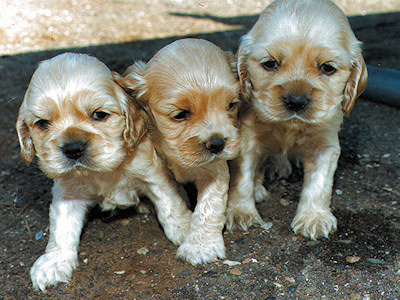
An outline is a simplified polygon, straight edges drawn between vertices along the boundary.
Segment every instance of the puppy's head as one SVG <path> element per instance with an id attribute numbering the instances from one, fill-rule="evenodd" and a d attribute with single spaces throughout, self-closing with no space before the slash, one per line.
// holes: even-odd
<path id="1" fill-rule="evenodd" d="M 128 149 L 133 146 L 143 133 L 143 120 L 130 103 L 127 96 L 118 84 L 114 82 L 110 71 L 105 65 L 95 58 L 82 54 L 64 53 L 41 63 L 33 75 L 20 109 L 16 126 L 23 158 L 28 165 L 37 155 L 42 170 L 51 178 L 56 178 L 74 172 L 78 173 L 83 171 L 104 172 L 111 171 L 119 165 L 126 155 Z"/>
<path id="2" fill-rule="evenodd" d="M 367 80 L 367 71 L 361 52 L 360 43 L 355 37 L 343 12 L 332 2 L 328 0 L 315 1 L 303 0 L 296 1 L 284 0 L 278 0 L 271 3 L 263 12 L 257 22 L 248 34 L 242 37 L 238 53 L 238 67 L 243 97 L 248 100 L 252 99 L 254 106 L 261 117 L 269 121 L 278 121 L 302 122 L 314 124 L 327 122 L 342 110 L 349 114 L 357 97 L 362 93 L 365 88 Z"/>
<path id="3" fill-rule="evenodd" d="M 151 59 L 147 65 L 139 62 L 130 67 L 118 81 L 122 86 L 133 91 L 148 112 L 154 127 L 150 129 L 154 141 L 158 144 L 158 148 L 174 163 L 186 167 L 192 167 L 204 165 L 216 158 L 231 159 L 237 155 L 239 138 L 238 127 L 239 86 L 235 71 L 236 67 L 233 55 L 223 51 L 213 44 L 204 40 L 190 39 L 183 39 L 168 45 L 162 49 Z"/>

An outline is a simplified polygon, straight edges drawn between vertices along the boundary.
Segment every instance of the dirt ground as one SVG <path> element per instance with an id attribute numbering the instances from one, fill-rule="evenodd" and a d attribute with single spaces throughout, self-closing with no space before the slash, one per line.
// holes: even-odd
<path id="1" fill-rule="evenodd" d="M 93 210 L 81 238 L 79 255 L 80 265 L 69 284 L 61 284 L 43 293 L 33 291 L 29 276 L 30 267 L 44 251 L 48 236 L 48 207 L 51 200 L 51 181 L 34 165 L 27 168 L 21 160 L 14 126 L 19 106 L 32 74 L 39 61 L 66 51 L 90 53 L 103 61 L 113 70 L 122 72 L 134 59 L 148 60 L 158 49 L 176 39 L 189 36 L 208 39 L 227 50 L 236 51 L 239 37 L 249 30 L 267 2 L 261 1 L 158 0 L 152 1 L 107 0 L 69 1 L 35 0 L 28 1 L 2 0 L 0 6 L 0 117 L 0 299 L 153 299 L 400 299 L 400 109 L 359 99 L 350 117 L 345 120 L 340 136 L 342 152 L 334 182 L 332 208 L 338 220 L 338 230 L 329 238 L 315 242 L 293 234 L 290 224 L 295 212 L 301 188 L 302 170 L 297 170 L 286 180 L 266 182 L 273 199 L 257 205 L 262 217 L 273 224 L 271 229 L 252 228 L 248 232 L 224 233 L 228 260 L 238 262 L 234 267 L 223 261 L 194 267 L 175 258 L 177 248 L 166 239 L 154 215 L 140 215 L 131 210 L 121 211 L 115 217 Z M 400 69 L 400 1 L 342 0 L 337 2 L 347 14 L 358 38 L 364 42 L 365 60 L 372 66 Z"/>

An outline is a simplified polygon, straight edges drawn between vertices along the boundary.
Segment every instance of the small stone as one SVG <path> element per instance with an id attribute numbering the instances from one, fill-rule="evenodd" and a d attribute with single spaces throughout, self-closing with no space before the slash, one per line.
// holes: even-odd
<path id="1" fill-rule="evenodd" d="M 203 276 L 210 277 L 214 278 L 219 276 L 219 273 L 213 270 L 209 270 L 211 271 L 205 271 Z"/>
<path id="2" fill-rule="evenodd" d="M 130 222 L 130 220 L 129 219 L 125 219 L 121 221 L 121 223 L 123 226 L 127 226 Z"/>
<path id="3" fill-rule="evenodd" d="M 350 300 L 361 300 L 362 298 L 362 296 L 360 294 L 356 293 L 351 293 L 350 298 Z"/>
<path id="4" fill-rule="evenodd" d="M 356 256 L 347 256 L 346 258 L 346 262 L 350 263 L 354 263 L 358 262 L 361 258 L 362 257 Z"/>
<path id="5" fill-rule="evenodd" d="M 88 258 L 84 258 L 86 259 L 83 259 L 83 262 L 86 264 L 88 264 Z"/>
<path id="6" fill-rule="evenodd" d="M 141 284 L 146 285 L 149 283 L 142 281 L 137 281 L 136 284 L 140 285 Z"/>
<path id="7" fill-rule="evenodd" d="M 146 247 L 143 247 L 139 249 L 138 248 L 137 253 L 142 255 L 146 255 L 149 251 Z"/>
<path id="8" fill-rule="evenodd" d="M 36 233 L 35 238 L 37 240 L 41 239 L 43 236 L 43 231 L 38 231 L 40 232 Z"/>
<path id="9" fill-rule="evenodd" d="M 282 197 L 279 201 L 282 206 L 287 206 L 291 203 L 289 201 L 283 198 Z"/>
<path id="10" fill-rule="evenodd" d="M 382 260 L 373 258 L 367 258 L 366 260 L 371 263 L 376 264 L 386 264 L 386 262 Z"/>
<path id="11" fill-rule="evenodd" d="M 239 268 L 235 267 L 233 268 L 229 271 L 230 274 L 238 276 L 242 274 L 242 272 Z"/>
<path id="12" fill-rule="evenodd" d="M 267 230 L 271 229 L 273 225 L 272 222 L 269 222 L 262 224 L 260 227 L 265 230 Z"/>
<path id="13" fill-rule="evenodd" d="M 118 275 L 122 275 L 125 274 L 126 271 L 125 270 L 122 270 L 118 271 L 114 271 L 114 273 Z"/>
<path id="14" fill-rule="evenodd" d="M 224 260 L 226 261 L 223 261 L 223 264 L 230 266 L 234 266 L 242 264 L 240 263 L 242 262 L 228 260 Z"/>
<path id="15" fill-rule="evenodd" d="M 142 274 L 146 274 L 148 272 L 145 270 L 140 270 L 141 275 Z"/>
<path id="16" fill-rule="evenodd" d="M 337 195 L 342 195 L 343 194 L 342 190 L 338 189 L 334 191 L 336 192 Z"/>
<path id="17" fill-rule="evenodd" d="M 292 241 L 296 242 L 300 242 L 303 238 L 300 236 L 294 236 L 290 239 L 292 239 Z"/>
<path id="18" fill-rule="evenodd" d="M 350 244 L 354 241 L 350 240 L 339 240 L 336 242 L 340 243 L 345 244 Z"/>
<path id="19" fill-rule="evenodd" d="M 306 243 L 306 246 L 309 247 L 313 247 L 319 244 L 321 242 L 317 241 L 310 241 Z"/>
<path id="20" fill-rule="evenodd" d="M 295 283 L 297 281 L 292 277 L 285 277 L 285 280 L 291 283 Z"/>
<path id="21" fill-rule="evenodd" d="M 247 258 L 243 260 L 242 263 L 243 264 L 247 264 L 251 262 L 256 263 L 258 263 L 257 259 L 253 258 Z"/>

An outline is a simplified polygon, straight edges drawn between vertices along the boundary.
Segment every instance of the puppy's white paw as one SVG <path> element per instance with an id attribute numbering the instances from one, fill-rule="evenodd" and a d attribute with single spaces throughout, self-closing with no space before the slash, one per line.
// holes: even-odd
<path id="1" fill-rule="evenodd" d="M 136 209 L 139 214 L 151 214 L 156 213 L 155 210 L 154 206 L 149 202 L 146 202 L 140 201 Z"/>
<path id="2" fill-rule="evenodd" d="M 214 236 L 208 241 L 193 241 L 193 238 L 189 237 L 185 241 L 178 249 L 177 253 L 177 257 L 181 258 L 185 260 L 193 265 L 212 262 L 225 258 L 225 247 L 223 239 L 222 234 L 217 235 L 219 236 Z"/>
<path id="3" fill-rule="evenodd" d="M 270 180 L 278 179 L 283 178 L 287 178 L 292 172 L 292 167 L 291 163 L 287 157 L 283 155 L 276 155 L 271 157 L 270 157 L 267 163 L 267 171 Z"/>
<path id="4" fill-rule="evenodd" d="M 321 210 L 317 211 L 304 209 L 297 212 L 295 217 L 292 222 L 291 226 L 296 234 L 300 234 L 313 240 L 315 240 L 321 237 L 325 237 L 328 238 L 329 233 L 336 231 L 337 227 L 337 221 L 335 217 L 330 210 Z"/>
<path id="5" fill-rule="evenodd" d="M 255 188 L 254 197 L 256 203 L 260 203 L 265 200 L 267 200 L 270 198 L 269 194 L 267 190 L 264 186 L 260 184 L 256 184 Z"/>
<path id="6" fill-rule="evenodd" d="M 233 232 L 237 228 L 239 228 L 246 232 L 251 226 L 263 225 L 264 223 L 262 219 L 256 209 L 254 204 L 250 205 L 246 205 L 247 203 L 243 204 L 241 203 L 227 208 L 226 225 L 227 230 Z"/>
<path id="7" fill-rule="evenodd" d="M 164 226 L 164 231 L 167 238 L 176 245 L 180 245 L 182 244 L 189 233 L 190 226 L 191 220 L 191 215 L 192 215 L 191 211 L 189 211 L 184 215 L 183 215 L 178 218 L 174 219 L 174 222 L 170 222 Z"/>
<path id="8" fill-rule="evenodd" d="M 73 271 L 77 268 L 78 262 L 77 253 L 71 252 L 62 251 L 58 250 L 60 251 L 55 251 L 44 254 L 38 258 L 30 270 L 30 274 L 34 289 L 39 290 L 45 291 L 46 287 L 53 286 L 60 282 L 68 282 L 72 276 Z"/>

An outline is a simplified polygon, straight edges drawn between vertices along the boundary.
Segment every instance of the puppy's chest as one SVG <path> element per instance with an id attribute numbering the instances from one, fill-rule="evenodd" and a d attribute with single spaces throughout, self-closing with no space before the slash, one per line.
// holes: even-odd
<path id="1" fill-rule="evenodd" d="M 124 177 L 112 178 L 108 176 L 104 176 L 93 181 L 91 185 L 86 185 L 86 192 L 89 193 L 91 198 L 96 201 L 106 210 L 111 209 L 117 207 L 125 207 L 134 205 L 138 202 L 137 198 L 134 184 Z"/>
<path id="2" fill-rule="evenodd" d="M 192 168 L 186 169 L 176 165 L 172 163 L 168 163 L 168 167 L 177 182 L 183 183 L 191 181 L 195 181 L 197 179 L 198 173 L 197 168 L 193 169 Z"/>
<path id="3" fill-rule="evenodd" d="M 271 126 L 262 132 L 259 132 L 258 137 L 265 151 L 270 153 L 287 155 L 288 154 L 302 154 L 312 147 L 314 143 L 314 136 L 309 129 L 303 129 L 289 128 L 282 126 Z"/>

